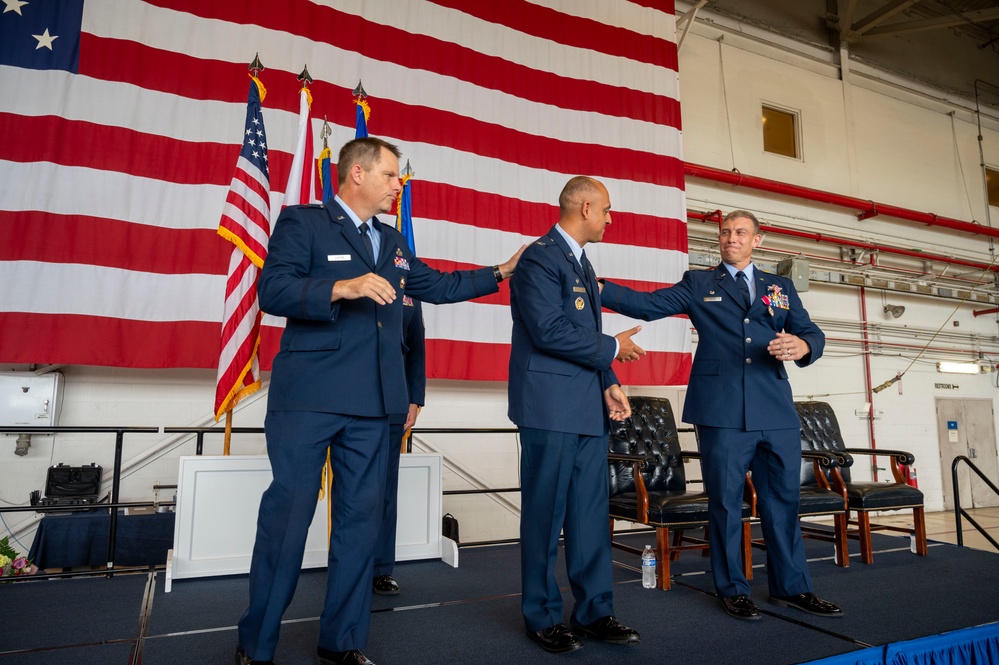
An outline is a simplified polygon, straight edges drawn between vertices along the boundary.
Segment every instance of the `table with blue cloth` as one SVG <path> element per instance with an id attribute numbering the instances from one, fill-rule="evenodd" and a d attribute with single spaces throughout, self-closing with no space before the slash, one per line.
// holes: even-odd
<path id="1" fill-rule="evenodd" d="M 28 556 L 40 569 L 63 568 L 90 566 L 105 567 L 108 560 L 107 552 L 110 517 L 106 510 L 55 515 L 48 515 L 41 520 Z M 164 564 L 173 543 L 175 516 L 173 512 L 136 515 L 118 514 L 117 523 L 114 565 L 119 566 L 139 566 Z"/>

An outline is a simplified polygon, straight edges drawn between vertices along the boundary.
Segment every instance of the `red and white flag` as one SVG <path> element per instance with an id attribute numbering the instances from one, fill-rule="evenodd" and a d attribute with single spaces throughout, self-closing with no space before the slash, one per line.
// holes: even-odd
<path id="1" fill-rule="evenodd" d="M 320 202 L 316 196 L 316 157 L 313 140 L 313 130 L 310 111 L 312 103 L 312 97 L 308 88 L 303 86 L 299 92 L 300 100 L 298 134 L 282 206 L 316 203 Z"/>
<path id="2" fill-rule="evenodd" d="M 688 266 L 673 0 L 504 0 L 404 0 L 352 3 L 335 0 L 289 0 L 279 3 L 205 2 L 201 0 L 65 0 L 28 3 L 0 14 L 0 332 L 0 363 L 67 363 L 132 367 L 216 367 L 231 244 L 216 235 L 237 146 L 233 131 L 245 117 L 246 67 L 258 51 L 267 68 L 270 175 L 273 183 L 288 183 L 301 109 L 299 71 L 309 64 L 314 118 L 329 118 L 333 151 L 355 135 L 352 91 L 359 79 L 379 101 L 377 131 L 420 167 L 420 191 L 411 213 L 422 259 L 441 269 L 497 264 L 558 221 L 557 195 L 572 175 L 592 175 L 608 185 L 615 212 L 603 242 L 586 250 L 599 275 L 646 290 L 674 283 Z M 500 293 L 468 303 L 425 307 L 429 378 L 505 380 L 512 326 L 505 283 Z M 650 354 L 619 369 L 622 382 L 634 385 L 686 383 L 690 362 L 690 321 L 672 318 L 645 325 L 637 340 Z M 263 317 L 260 365 L 268 369 L 282 322 Z M 611 334 L 635 324 L 608 312 L 603 328 Z M 272 221 L 284 194 L 271 192 Z"/>

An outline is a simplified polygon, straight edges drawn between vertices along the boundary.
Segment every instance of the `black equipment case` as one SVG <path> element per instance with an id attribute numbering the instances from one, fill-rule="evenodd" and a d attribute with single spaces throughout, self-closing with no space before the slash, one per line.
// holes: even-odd
<path id="1" fill-rule="evenodd" d="M 61 463 L 48 469 L 45 490 L 45 498 L 40 498 L 38 490 L 31 492 L 31 506 L 58 507 L 76 506 L 85 507 L 97 504 L 101 486 L 103 468 L 93 463 L 87 466 L 73 467 Z"/>

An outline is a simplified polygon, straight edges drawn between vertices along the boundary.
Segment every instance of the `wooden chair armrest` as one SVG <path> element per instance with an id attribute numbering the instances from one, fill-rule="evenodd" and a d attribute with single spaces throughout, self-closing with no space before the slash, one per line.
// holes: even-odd
<path id="1" fill-rule="evenodd" d="M 631 462 L 636 492 L 636 523 L 648 524 L 648 517 L 649 501 L 648 492 L 641 472 L 651 460 L 647 456 L 623 453 L 608 452 L 607 456 L 609 461 Z"/>
<path id="2" fill-rule="evenodd" d="M 830 485 L 826 476 L 822 469 L 831 469 L 839 466 L 839 456 L 831 452 L 818 450 L 802 450 L 801 455 L 803 459 L 812 461 L 813 465 L 813 473 L 816 479 L 816 484 L 823 489 L 831 489 Z"/>
<path id="3" fill-rule="evenodd" d="M 884 449 L 863 449 L 847 448 L 845 451 L 851 454 L 859 454 L 871 456 L 886 456 L 890 458 L 890 468 L 895 482 L 902 484 L 906 482 L 905 478 L 900 468 L 900 464 L 906 466 L 913 464 L 915 460 L 913 455 L 909 452 L 900 450 Z"/>
<path id="4" fill-rule="evenodd" d="M 841 495 L 846 503 L 848 500 L 846 484 L 842 477 L 838 467 L 831 468 L 832 485 L 832 489 Z"/>
<path id="5" fill-rule="evenodd" d="M 642 475 L 640 469 L 644 466 L 644 462 L 635 460 L 633 468 L 636 492 L 636 522 L 643 524 L 648 524 L 649 498 L 647 489 Z"/>
<path id="6" fill-rule="evenodd" d="M 607 456 L 609 461 L 632 462 L 636 462 L 640 465 L 639 468 L 643 470 L 650 460 L 645 456 L 632 454 L 622 453 L 608 452 Z"/>
<path id="7" fill-rule="evenodd" d="M 845 452 L 851 454 L 856 454 L 872 456 L 890 456 L 896 459 L 899 464 L 906 465 L 910 465 L 914 463 L 915 459 L 913 454 L 907 451 L 887 449 L 855 448 L 846 448 Z"/>
<path id="8" fill-rule="evenodd" d="M 751 473 L 746 473 L 746 480 L 744 488 L 744 500 L 750 505 L 750 515 L 754 517 L 758 516 L 757 509 L 757 493 L 751 479 Z"/>
<path id="9" fill-rule="evenodd" d="M 802 458 L 811 460 L 824 468 L 832 468 L 840 465 L 839 463 L 840 457 L 833 453 L 824 451 L 803 450 L 801 453 Z"/>

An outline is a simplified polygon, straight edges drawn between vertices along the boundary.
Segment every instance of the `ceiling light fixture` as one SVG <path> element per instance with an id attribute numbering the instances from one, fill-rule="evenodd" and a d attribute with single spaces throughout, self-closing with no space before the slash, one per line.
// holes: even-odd
<path id="1" fill-rule="evenodd" d="M 990 364 L 971 362 L 950 362 L 945 361 L 937 363 L 937 371 L 941 373 L 975 374 L 990 373 L 994 367 Z"/>

